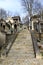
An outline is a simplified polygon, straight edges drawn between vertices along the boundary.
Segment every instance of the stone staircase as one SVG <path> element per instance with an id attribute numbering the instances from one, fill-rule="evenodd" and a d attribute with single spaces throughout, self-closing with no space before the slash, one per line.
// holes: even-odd
<path id="1" fill-rule="evenodd" d="M 9 56 L 5 58 L 1 64 L 2 65 L 41 65 L 43 64 L 39 64 L 40 60 L 35 59 L 34 51 L 32 42 L 31 38 L 31 34 L 30 33 L 27 29 L 23 29 L 19 34 L 14 43 L 13 44 L 13 45 L 8 55 Z M 41 62 L 42 62 L 42 61 L 41 60 Z"/>

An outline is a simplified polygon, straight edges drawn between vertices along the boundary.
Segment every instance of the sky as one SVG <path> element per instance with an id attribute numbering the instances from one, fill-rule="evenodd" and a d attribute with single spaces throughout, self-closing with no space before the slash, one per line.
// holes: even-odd
<path id="1" fill-rule="evenodd" d="M 23 12 L 24 14 L 23 9 L 24 8 L 22 8 L 20 0 L 0 0 L 0 8 L 2 8 L 8 11 L 12 11 L 11 12 L 14 16 L 15 14 L 18 15 L 23 16 Z"/>
<path id="2" fill-rule="evenodd" d="M 0 8 L 4 8 L 5 10 L 13 12 L 12 13 L 12 15 L 18 14 L 22 17 L 23 17 L 25 13 L 24 12 L 22 7 L 21 2 L 20 0 L 0 0 Z M 42 4 L 43 6 L 43 0 L 40 0 L 40 1 Z"/>

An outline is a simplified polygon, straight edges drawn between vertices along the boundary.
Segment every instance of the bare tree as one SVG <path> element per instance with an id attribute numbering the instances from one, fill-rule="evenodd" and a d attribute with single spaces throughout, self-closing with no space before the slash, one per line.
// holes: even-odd
<path id="1" fill-rule="evenodd" d="M 28 12 L 29 16 L 29 20 L 30 24 L 29 24 L 31 27 L 32 23 L 30 21 L 30 19 L 34 12 L 37 13 L 41 10 L 41 3 L 39 3 L 39 0 L 38 1 L 36 0 L 21 0 L 22 4 L 22 5 L 27 12 Z"/>
<path id="2" fill-rule="evenodd" d="M 39 13 L 40 17 L 40 19 L 43 19 L 43 6 Z"/>
<path id="3" fill-rule="evenodd" d="M 21 0 L 22 4 L 23 7 L 24 5 L 24 9 L 27 10 L 29 16 L 28 16 L 30 24 L 29 22 L 28 24 L 30 28 L 32 24 L 30 21 L 30 17 L 32 16 L 32 11 L 34 0 Z"/>
<path id="4" fill-rule="evenodd" d="M 14 16 L 20 16 L 19 12 L 16 11 L 14 14 Z"/>
<path id="5" fill-rule="evenodd" d="M 4 18 L 4 20 L 7 16 L 6 10 L 5 10 L 1 8 L 0 11 L 0 18 Z"/>
<path id="6" fill-rule="evenodd" d="M 36 0 L 33 4 L 33 14 L 36 13 L 38 14 L 41 10 L 42 8 L 41 2 L 40 4 L 39 0 L 38 1 Z"/>
<path id="7" fill-rule="evenodd" d="M 41 9 L 41 7 L 42 7 L 40 2 L 38 1 L 40 0 L 36 1 L 38 0 L 21 0 L 22 4 L 22 5 L 26 11 L 28 11 L 29 16 L 31 17 L 34 11 L 34 13 L 39 13 Z"/>
<path id="8" fill-rule="evenodd" d="M 12 12 L 11 11 L 7 11 L 7 17 L 8 17 L 12 16 Z"/>
<path id="9" fill-rule="evenodd" d="M 12 12 L 11 11 L 7 11 L 1 8 L 0 11 L 0 18 L 6 19 L 7 17 L 12 16 Z"/>
<path id="10" fill-rule="evenodd" d="M 24 5 L 24 9 L 27 11 L 28 11 L 30 17 L 32 14 L 32 8 L 34 0 L 21 0 L 22 4 L 23 7 Z"/>

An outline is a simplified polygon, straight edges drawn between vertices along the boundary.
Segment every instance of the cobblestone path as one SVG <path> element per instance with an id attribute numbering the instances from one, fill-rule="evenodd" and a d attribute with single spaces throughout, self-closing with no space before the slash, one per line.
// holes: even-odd
<path id="1" fill-rule="evenodd" d="M 2 63 L 0 60 L 0 65 L 43 65 L 43 60 L 39 59 L 35 59 L 34 54 L 34 52 L 32 42 L 31 36 L 30 32 L 26 29 L 25 29 L 21 31 L 17 37 L 8 55 L 8 57 L 6 57 L 6 58 L 2 60 Z"/>

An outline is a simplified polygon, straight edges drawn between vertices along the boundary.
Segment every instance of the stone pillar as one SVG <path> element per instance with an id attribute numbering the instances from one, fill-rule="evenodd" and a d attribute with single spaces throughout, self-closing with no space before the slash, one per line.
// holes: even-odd
<path id="1" fill-rule="evenodd" d="M 30 29 L 30 21 L 29 23 L 29 31 Z"/>
<path id="2" fill-rule="evenodd" d="M 11 33 L 14 33 L 14 25 L 12 23 L 12 28 Z"/>
<path id="3" fill-rule="evenodd" d="M 39 40 L 41 40 L 41 26 L 39 22 Z"/>
<path id="4" fill-rule="evenodd" d="M 34 23 L 33 25 L 34 21 L 32 21 L 32 30 L 34 30 Z"/>
<path id="5" fill-rule="evenodd" d="M 12 25 L 12 29 L 14 29 L 14 25 Z"/>

